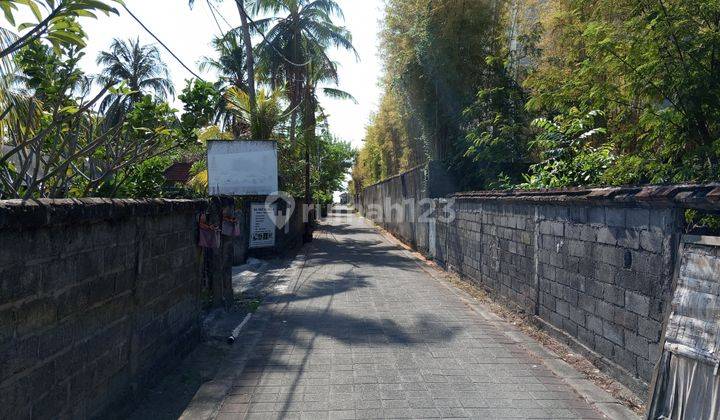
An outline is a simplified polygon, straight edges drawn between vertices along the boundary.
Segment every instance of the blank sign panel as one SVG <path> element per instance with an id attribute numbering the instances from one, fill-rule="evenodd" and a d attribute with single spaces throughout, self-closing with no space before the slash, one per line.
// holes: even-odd
<path id="1" fill-rule="evenodd" d="M 269 195 L 278 191 L 278 175 L 277 146 L 275 141 L 219 141 L 208 141 L 208 169 L 209 191 L 211 195 L 231 195 L 235 196 L 248 195 Z"/>

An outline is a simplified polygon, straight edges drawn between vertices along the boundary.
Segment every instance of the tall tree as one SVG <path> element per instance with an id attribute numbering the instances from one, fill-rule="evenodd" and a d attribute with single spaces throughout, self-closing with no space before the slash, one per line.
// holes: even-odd
<path id="1" fill-rule="evenodd" d="M 334 0 L 258 0 L 255 4 L 255 13 L 268 13 L 281 16 L 270 20 L 270 28 L 259 46 L 261 61 L 273 86 L 283 86 L 290 101 L 291 117 L 291 136 L 294 140 L 298 111 L 300 112 L 305 153 L 305 196 L 306 204 L 311 204 L 313 197 L 311 189 L 311 149 L 316 140 L 317 114 L 319 107 L 317 91 L 320 84 L 329 82 L 337 85 L 339 81 L 336 64 L 328 55 L 328 50 L 333 47 L 345 49 L 357 53 L 352 44 L 352 37 L 349 31 L 333 22 L 333 17 L 344 18 L 341 8 Z M 333 89 L 325 89 L 328 94 L 338 97 L 350 97 L 347 93 Z M 306 225 L 306 240 L 311 240 L 310 228 Z"/>
<path id="2" fill-rule="evenodd" d="M 249 88 L 246 79 L 246 69 L 245 50 L 242 43 L 240 31 L 234 30 L 213 39 L 213 45 L 218 57 L 204 57 L 200 63 L 200 71 L 213 70 L 218 74 L 218 80 L 215 84 L 215 89 L 226 94 L 231 88 L 236 92 L 245 92 L 248 108 L 250 104 Z M 237 113 L 230 110 L 228 106 L 227 95 L 221 95 L 218 100 L 215 115 L 215 121 L 220 124 L 223 129 L 230 131 L 238 138 L 247 130 L 247 120 L 239 118 Z"/>
<path id="3" fill-rule="evenodd" d="M 200 71 L 212 70 L 216 72 L 219 78 L 217 87 L 222 90 L 233 87 L 246 92 L 249 90 L 246 78 L 246 68 L 245 51 L 242 45 L 241 35 L 235 30 L 213 39 L 212 44 L 218 57 L 204 57 L 200 63 Z"/>
<path id="4" fill-rule="evenodd" d="M 391 176 L 430 159 L 442 164 L 453 175 L 460 188 L 473 189 L 494 187 L 499 178 L 520 182 L 528 164 L 527 142 L 531 138 L 530 117 L 524 108 L 527 96 L 521 84 L 526 72 L 525 66 L 535 51 L 527 46 L 531 25 L 513 21 L 528 14 L 519 4 L 538 0 L 388 0 L 381 38 L 381 46 L 386 72 L 384 79 L 385 98 L 369 126 L 366 137 L 366 151 L 359 154 L 357 172 L 359 184 L 375 182 L 384 177 Z"/>
<path id="5" fill-rule="evenodd" d="M 250 102 L 251 112 L 255 112 L 257 106 L 256 91 L 255 68 L 255 56 L 252 41 L 252 32 L 258 28 L 251 28 L 250 16 L 248 15 L 247 0 L 234 0 L 241 20 L 241 25 L 238 29 L 242 35 L 242 39 L 245 50 L 245 61 L 247 77 L 246 81 L 248 96 Z M 188 3 L 191 8 L 195 5 L 195 0 L 188 0 Z"/>
<path id="6" fill-rule="evenodd" d="M 248 88 L 248 95 L 250 103 L 251 112 L 256 112 L 257 104 L 255 81 L 255 63 L 254 54 L 251 36 L 251 30 L 249 24 L 249 20 L 250 20 L 244 0 L 235 0 L 236 6 L 240 15 L 243 40 L 245 47 L 247 72 L 248 76 L 247 82 Z"/>
<path id="7" fill-rule="evenodd" d="M 316 82 L 327 82 L 338 84 L 337 64 L 330 59 L 327 52 L 332 46 L 351 51 L 357 54 L 352 44 L 352 37 L 349 31 L 333 22 L 333 18 L 344 18 L 341 8 L 334 0 L 257 0 L 254 9 L 255 13 L 265 13 L 280 17 L 270 18 L 270 28 L 258 48 L 261 67 L 267 74 L 268 79 L 273 86 L 283 87 L 290 102 L 290 108 L 293 112 L 291 123 L 291 136 L 294 136 L 295 127 L 298 112 L 306 116 L 317 108 L 309 96 L 315 95 Z M 329 95 L 347 97 L 343 92 L 332 90 L 326 90 Z M 321 79 L 312 80 L 315 76 Z"/>
<path id="8" fill-rule="evenodd" d="M 174 95 L 174 88 L 168 72 L 167 67 L 161 58 L 159 50 L 153 45 L 142 45 L 138 39 L 122 40 L 116 39 L 111 43 L 109 51 L 101 51 L 97 58 L 97 64 L 104 67 L 97 80 L 103 85 L 116 84 L 124 81 L 132 92 L 128 95 L 110 95 L 104 99 L 101 105 L 101 111 L 107 110 L 111 107 L 122 112 L 129 110 L 133 104 L 139 102 L 145 94 L 153 94 L 156 98 L 165 100 L 169 95 Z"/>

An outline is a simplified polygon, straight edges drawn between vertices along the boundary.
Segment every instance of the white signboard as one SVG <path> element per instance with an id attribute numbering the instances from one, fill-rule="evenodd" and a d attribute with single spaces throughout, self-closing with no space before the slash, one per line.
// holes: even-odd
<path id="1" fill-rule="evenodd" d="M 208 177 L 209 191 L 211 195 L 228 195 L 232 196 L 253 195 L 269 195 L 278 191 L 278 158 L 276 141 L 208 141 Z"/>
<path id="2" fill-rule="evenodd" d="M 250 248 L 256 249 L 259 248 L 273 247 L 275 244 L 276 227 L 271 216 L 271 211 L 274 215 L 274 207 L 267 208 L 265 204 L 253 203 L 251 205 L 251 221 L 250 244 Z"/>

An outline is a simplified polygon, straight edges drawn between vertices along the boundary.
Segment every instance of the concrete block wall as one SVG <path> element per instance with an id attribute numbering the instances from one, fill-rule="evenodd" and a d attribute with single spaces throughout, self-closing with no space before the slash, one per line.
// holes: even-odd
<path id="1" fill-rule="evenodd" d="M 666 300 L 672 284 L 674 257 L 681 228 L 681 214 L 673 208 L 645 208 L 637 206 L 589 206 L 576 205 L 566 207 L 540 206 L 538 259 L 539 297 L 539 316 L 577 339 L 582 343 L 619 365 L 632 375 L 649 382 L 659 355 L 663 316 L 670 302 Z"/>
<path id="2" fill-rule="evenodd" d="M 197 244 L 197 215 L 207 207 L 206 201 L 56 200 L 35 202 L 0 201 L 0 418 L 90 418 L 114 411 L 160 368 L 175 361 L 193 347 L 199 338 L 202 256 Z"/>
<path id="3" fill-rule="evenodd" d="M 550 204 L 538 202 L 459 197 L 455 204 L 456 220 L 438 230 L 446 233 L 437 241 L 443 252 L 437 258 L 440 263 L 507 299 L 521 308 L 569 335 L 585 346 L 619 366 L 631 376 L 648 383 L 659 355 L 662 323 L 673 275 L 674 259 L 680 227 L 679 212 L 672 208 L 657 208 L 628 204 L 565 202 Z"/>
<path id="4" fill-rule="evenodd" d="M 437 240 L 437 248 L 444 249 L 444 257 L 436 257 L 437 260 L 459 273 L 478 282 L 501 295 L 514 301 L 524 309 L 533 312 L 537 298 L 534 274 L 535 253 L 534 211 L 532 207 L 511 204 L 507 206 L 496 203 L 486 203 L 479 206 L 469 201 L 457 201 L 455 207 L 455 220 L 444 227 L 445 237 Z M 439 221 L 438 226 L 445 225 Z"/>
<path id="5" fill-rule="evenodd" d="M 684 213 L 686 209 L 720 212 L 720 184 L 653 187 L 457 193 L 448 199 L 435 200 L 435 209 L 428 221 L 410 220 L 406 222 L 429 227 L 428 246 L 416 245 L 417 249 L 426 253 L 440 264 L 512 303 L 600 357 L 607 371 L 636 390 L 643 392 L 652 377 L 654 366 L 660 356 L 660 342 L 664 317 L 668 312 L 679 241 L 684 232 Z M 392 192 L 401 176 L 371 187 L 360 194 L 356 206 L 361 213 L 411 244 L 398 224 L 384 215 L 368 212 L 368 204 L 399 200 Z M 451 223 L 443 220 L 452 214 Z M 414 225 L 415 232 L 423 228 Z"/>
<path id="6" fill-rule="evenodd" d="M 400 175 L 366 188 L 357 198 L 355 204 L 356 208 L 362 209 L 364 215 L 405 242 L 420 250 L 429 251 L 429 229 L 427 223 L 418 223 L 430 207 L 430 200 L 432 193 L 427 183 L 430 166 L 422 165 Z"/>

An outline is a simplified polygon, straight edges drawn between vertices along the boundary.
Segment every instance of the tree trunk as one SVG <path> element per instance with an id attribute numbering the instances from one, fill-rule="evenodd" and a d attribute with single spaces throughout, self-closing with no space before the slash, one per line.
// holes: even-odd
<path id="1" fill-rule="evenodd" d="M 243 34 L 243 41 L 245 48 L 246 58 L 248 94 L 250 101 L 251 113 L 254 117 L 256 113 L 257 107 L 255 84 L 255 73 L 254 56 L 249 24 L 249 18 L 242 0 L 235 0 L 240 16 Z"/>
<path id="2" fill-rule="evenodd" d="M 308 243 L 312 241 L 313 234 L 312 230 L 313 218 L 313 212 L 309 210 L 312 204 L 312 196 L 310 182 L 310 145 L 307 136 L 305 140 L 305 202 L 308 216 L 308 220 L 305 224 L 304 242 Z"/>
<path id="3" fill-rule="evenodd" d="M 315 116 L 315 112 L 316 104 L 314 100 L 313 87 L 309 85 L 305 94 L 305 99 L 302 103 L 304 104 L 302 115 L 303 119 L 302 123 L 303 127 L 305 152 L 305 200 L 309 210 L 313 202 L 311 184 L 311 145 L 314 141 L 317 122 Z M 315 210 L 309 213 L 310 217 L 306 225 L 305 236 L 305 242 L 312 242 L 313 217 Z"/>

